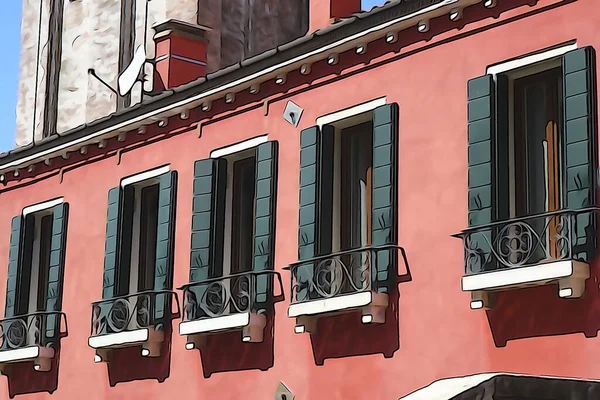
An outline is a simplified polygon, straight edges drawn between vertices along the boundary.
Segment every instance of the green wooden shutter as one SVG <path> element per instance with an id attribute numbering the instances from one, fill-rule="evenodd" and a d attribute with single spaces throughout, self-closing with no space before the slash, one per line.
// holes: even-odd
<path id="1" fill-rule="evenodd" d="M 299 207 L 298 261 L 310 259 L 318 255 L 325 255 L 331 253 L 332 239 L 333 159 L 334 127 L 325 124 L 320 130 L 317 125 L 303 130 L 300 135 L 300 174 Z M 310 291 L 309 283 L 313 278 L 314 263 L 307 263 L 297 267 L 295 271 L 295 278 L 297 285 L 295 289 L 296 301 L 304 301 L 314 298 L 318 295 Z"/>
<path id="2" fill-rule="evenodd" d="M 225 193 L 227 181 L 227 164 L 225 159 L 203 159 L 195 162 L 194 170 L 192 218 L 191 253 L 190 262 L 190 282 L 200 282 L 208 278 L 222 275 L 224 230 L 225 200 Z"/>
<path id="3" fill-rule="evenodd" d="M 319 192 L 318 188 L 320 136 L 320 130 L 318 126 L 314 126 L 301 131 L 300 138 L 300 167 L 299 212 L 298 257 L 299 261 L 310 259 L 318 255 L 318 224 Z M 295 290 L 296 301 L 306 301 L 311 297 L 309 283 L 313 276 L 313 264 L 302 264 L 297 267 L 294 273 L 297 286 Z"/>
<path id="4" fill-rule="evenodd" d="M 116 285 L 119 261 L 119 243 L 120 235 L 119 222 L 120 200 L 122 192 L 119 186 L 109 190 L 108 195 L 107 220 L 106 225 L 105 250 L 102 299 L 110 299 L 116 296 Z"/>
<path id="5" fill-rule="evenodd" d="M 11 224 L 10 246 L 9 253 L 9 259 L 7 285 L 6 291 L 5 314 L 5 318 L 10 318 L 14 316 L 15 312 L 17 293 L 18 280 L 19 262 L 20 248 L 22 225 L 22 221 L 24 220 L 21 215 L 13 217 Z"/>
<path id="6" fill-rule="evenodd" d="M 595 205 L 597 152 L 596 138 L 597 122 L 595 50 L 590 47 L 584 47 L 565 54 L 562 61 L 563 72 L 564 138 L 565 153 L 564 172 L 566 179 L 566 207 L 575 210 Z M 595 257 L 596 218 L 594 212 L 578 214 L 575 234 L 576 242 L 574 258 L 588 262 Z"/>
<path id="7" fill-rule="evenodd" d="M 135 187 L 132 185 L 126 185 L 120 189 L 121 192 L 120 197 L 118 223 L 118 264 L 115 276 L 115 296 L 123 296 L 129 293 L 130 281 L 131 259 L 132 255 L 131 253 L 133 229 L 133 219 L 135 199 Z"/>
<path id="8" fill-rule="evenodd" d="M 398 105 L 394 103 L 384 105 L 374 110 L 373 119 L 373 158 L 372 181 L 372 200 L 371 204 L 372 210 L 372 246 L 380 246 L 397 243 L 398 197 Z M 388 292 L 395 276 L 395 264 L 398 253 L 394 250 L 377 251 L 373 264 L 372 265 L 375 269 L 372 274 L 372 290 L 384 293 Z"/>
<path id="9" fill-rule="evenodd" d="M 156 260 L 154 272 L 154 290 L 172 290 L 172 279 L 173 271 L 176 210 L 177 171 L 171 171 L 163 174 L 159 178 L 159 191 L 156 251 Z M 165 317 L 165 314 L 169 312 L 170 308 L 171 300 L 170 296 L 166 294 L 160 294 L 156 296 L 155 313 L 155 318 L 159 320 Z"/>
<path id="10" fill-rule="evenodd" d="M 494 164 L 495 96 L 494 83 L 492 75 L 486 75 L 468 81 L 467 89 L 468 105 L 468 215 L 469 228 L 488 224 L 492 222 L 494 218 L 493 202 L 494 196 Z M 491 252 L 492 230 L 482 230 L 470 235 L 471 242 L 468 246 L 479 249 L 482 253 L 479 258 L 467 258 L 470 265 L 466 265 L 467 273 L 476 273 L 485 270 L 492 261 Z"/>
<path id="11" fill-rule="evenodd" d="M 47 285 L 46 311 L 62 311 L 62 299 L 64 275 L 65 256 L 67 235 L 68 213 L 68 202 L 54 206 L 53 211 L 51 250 Z M 55 315 L 49 315 L 46 322 L 46 338 L 50 338 L 54 339 L 59 332 L 60 317 Z"/>
<path id="12" fill-rule="evenodd" d="M 277 141 L 271 141 L 258 146 L 256 152 L 256 177 L 254 215 L 254 240 L 253 271 L 257 272 L 264 271 L 272 271 L 274 267 L 276 197 L 277 189 L 278 145 Z M 266 275 L 256 275 L 255 306 L 258 310 L 262 309 L 269 300 L 272 286 L 272 276 Z"/>

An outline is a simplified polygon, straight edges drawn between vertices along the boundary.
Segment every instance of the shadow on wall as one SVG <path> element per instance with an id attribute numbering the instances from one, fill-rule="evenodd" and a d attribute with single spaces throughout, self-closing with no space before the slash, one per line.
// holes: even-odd
<path id="1" fill-rule="evenodd" d="M 315 364 L 320 366 L 324 364 L 324 360 L 330 358 L 339 358 L 377 354 L 381 354 L 390 359 L 400 346 L 399 331 L 399 314 L 398 310 L 399 296 L 399 291 L 396 287 L 390 295 L 389 306 L 386 311 L 386 321 L 382 324 L 362 324 L 360 311 L 344 314 L 318 318 L 316 332 L 310 335 Z"/>
<path id="2" fill-rule="evenodd" d="M 242 343 L 240 330 L 213 335 L 207 338 L 206 346 L 200 350 L 200 355 L 204 377 L 208 378 L 214 373 L 238 371 L 257 369 L 262 371 L 266 371 L 274 365 L 274 326 L 275 312 L 273 311 L 266 314 L 269 316 L 265 327 L 263 341 L 262 343 Z"/>
<path id="3" fill-rule="evenodd" d="M 487 316 L 494 342 L 497 347 L 505 347 L 508 341 L 536 337 L 582 333 L 588 338 L 597 336 L 600 325 L 600 264 L 597 260 L 591 267 L 591 276 L 586 282 L 586 286 L 583 297 L 576 299 L 564 299 L 558 297 L 556 285 L 529 288 L 497 293 L 496 298 L 496 305 L 492 309 L 487 311 Z"/>
<path id="4" fill-rule="evenodd" d="M 170 373 L 171 346 L 172 334 L 172 323 L 167 326 L 165 333 L 165 339 L 161 346 L 161 352 L 159 357 L 142 357 L 140 347 L 123 348 L 112 350 L 111 358 L 111 362 L 107 363 L 109 382 L 110 386 L 112 387 L 119 383 L 137 380 L 155 379 L 162 383 L 169 377 Z"/>
<path id="5" fill-rule="evenodd" d="M 9 397 L 12 398 L 19 395 L 37 393 L 47 392 L 51 394 L 58 389 L 58 372 L 60 360 L 60 344 L 55 350 L 55 356 L 52 360 L 51 371 L 45 372 L 35 371 L 33 361 L 25 363 L 18 363 L 6 366 L 2 374 L 7 376 L 8 380 L 8 385 Z"/>
<path id="6" fill-rule="evenodd" d="M 412 276 L 408 260 L 402 248 L 402 255 L 403 263 L 398 260 L 396 276 L 396 282 L 389 293 L 389 305 L 386 310 L 384 324 L 362 324 L 360 310 L 348 313 L 321 317 L 317 321 L 316 331 L 310 335 L 312 348 L 315 364 L 319 366 L 324 364 L 325 359 L 340 358 L 381 354 L 386 358 L 391 358 L 400 347 L 399 290 L 399 284 L 412 281 Z M 399 267 L 403 264 L 404 268 Z"/>

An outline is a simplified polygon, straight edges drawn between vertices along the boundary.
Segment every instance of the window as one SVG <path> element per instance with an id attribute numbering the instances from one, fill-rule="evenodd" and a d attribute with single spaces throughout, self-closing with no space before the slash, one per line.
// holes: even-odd
<path id="1" fill-rule="evenodd" d="M 324 248 L 330 248 L 332 253 L 355 250 L 371 246 L 371 216 L 373 137 L 373 112 L 367 112 L 330 124 L 334 127 L 333 154 L 333 169 L 332 234 L 331 243 L 324 243 Z M 338 271 L 337 279 L 327 283 L 324 289 L 328 291 L 346 293 L 370 287 L 370 268 L 368 254 L 362 251 L 348 253 L 340 258 L 343 265 L 347 267 L 347 271 Z"/>
<path id="2" fill-rule="evenodd" d="M 230 273 L 235 274 L 252 270 L 253 242 L 254 212 L 255 194 L 255 173 L 256 159 L 254 154 L 251 155 L 231 162 L 233 166 L 232 173 L 228 175 L 228 206 L 231 210 L 225 214 L 231 217 L 231 239 L 230 237 L 231 247 Z"/>
<path id="3" fill-rule="evenodd" d="M 370 121 L 346 128 L 341 130 L 338 141 L 340 148 L 338 153 L 340 158 L 339 168 L 340 181 L 338 197 L 340 201 L 338 210 L 340 217 L 339 250 L 347 250 L 370 246 L 371 208 L 372 152 L 372 121 Z"/>
<path id="4" fill-rule="evenodd" d="M 172 308 L 174 295 L 172 291 L 177 182 L 177 172 L 169 170 L 168 165 L 122 179 L 120 185 L 109 190 L 108 199 L 102 300 L 92 303 L 92 325 L 88 345 L 96 350 L 95 362 L 106 362 L 113 351 L 120 348 L 141 346 L 141 356 L 146 357 L 161 357 L 162 343 L 166 340 L 164 329 L 172 319 L 179 316 Z"/>
<path id="5" fill-rule="evenodd" d="M 60 319 L 58 315 L 62 307 L 62 289 L 68 213 L 68 204 L 61 199 L 57 199 L 48 202 L 26 207 L 21 214 L 12 219 L 8 274 L 5 309 L 5 317 L 9 321 L 1 325 L 5 332 L 12 329 L 11 335 L 15 335 L 13 343 L 17 346 L 35 345 L 44 346 L 47 339 L 52 341 L 57 337 L 60 329 Z M 27 327 L 24 331 L 22 324 L 10 322 L 12 317 L 26 317 Z M 43 329 L 44 335 L 28 332 L 33 329 Z"/>
<path id="6" fill-rule="evenodd" d="M 588 259 L 595 252 L 588 233 L 595 225 L 595 213 L 582 210 L 595 205 L 596 167 L 597 163 L 595 99 L 593 95 L 595 80 L 595 51 L 590 47 L 577 49 L 575 43 L 517 58 L 488 68 L 488 75 L 470 80 L 468 84 L 469 200 L 469 231 L 463 235 L 467 249 L 466 270 L 468 274 L 510 267 L 532 266 L 544 262 L 567 259 Z M 497 221 L 493 228 L 485 226 Z"/>
<path id="7" fill-rule="evenodd" d="M 125 273 L 119 276 L 119 295 L 131 294 L 153 289 L 155 266 L 155 259 L 157 239 L 158 200 L 159 188 L 158 179 L 149 179 L 133 185 L 125 189 L 125 204 L 133 204 L 132 210 L 127 210 L 129 215 L 124 215 L 124 232 L 132 231 L 130 237 L 124 235 L 122 245 L 124 249 L 131 248 L 130 255 L 123 251 L 122 267 L 124 271 L 128 269 L 130 274 Z M 129 256 L 129 261 L 125 258 Z"/>
<path id="8" fill-rule="evenodd" d="M 398 109 L 396 104 L 385 104 L 385 99 L 379 99 L 321 117 L 317 120 L 318 126 L 305 129 L 301 134 L 299 236 L 299 262 L 291 266 L 295 291 L 293 303 L 364 291 L 387 292 L 393 275 L 390 270 L 395 267 L 396 253 L 392 247 L 396 245 L 397 219 L 397 145 Z M 372 262 L 376 259 L 380 263 L 374 271 Z M 371 250 L 379 246 L 389 247 L 381 250 Z"/>
<path id="9" fill-rule="evenodd" d="M 511 166 L 511 191 L 514 195 L 511 207 L 511 216 L 518 217 L 559 210 L 561 206 L 560 170 L 562 155 L 560 138 L 562 134 L 562 69 L 558 67 L 527 75 L 521 76 L 526 70 L 509 81 L 513 88 L 512 111 L 512 149 L 511 154 L 514 161 Z M 552 67 L 553 63 L 546 66 Z"/>
<path id="10" fill-rule="evenodd" d="M 106 246 L 103 287 L 103 300 L 93 306 L 95 321 L 105 324 L 103 313 L 109 312 L 111 305 L 128 308 L 128 312 L 124 309 L 119 311 L 125 316 L 109 325 L 97 327 L 95 335 L 138 329 L 153 328 L 156 322 L 170 316 L 169 312 L 171 297 L 167 294 L 172 288 L 175 212 L 177 181 L 177 173 L 166 166 L 122 179 L 120 186 L 110 190 L 107 217 Z"/>
<path id="11" fill-rule="evenodd" d="M 259 343 L 263 341 L 265 328 L 274 303 L 283 299 L 274 293 L 275 212 L 276 208 L 278 142 L 268 141 L 265 135 L 213 151 L 210 158 L 196 161 L 194 165 L 194 172 L 190 268 L 190 282 L 182 287 L 184 317 L 180 327 L 180 334 L 187 336 L 186 349 L 197 348 L 208 333 L 241 330 L 243 342 Z"/>
<path id="12" fill-rule="evenodd" d="M 52 236 L 52 209 L 35 212 L 26 216 L 26 225 L 24 237 L 23 263 L 21 265 L 18 294 L 15 315 L 25 315 L 45 310 L 46 303 L 49 267 L 50 267 L 50 251 Z"/>
<path id="13" fill-rule="evenodd" d="M 509 90 L 513 95 L 510 100 L 509 121 L 513 121 L 510 130 L 511 134 L 509 139 L 511 151 L 510 176 L 510 213 L 511 217 L 523 217 L 557 211 L 562 208 L 561 170 L 563 153 L 561 149 L 562 143 L 562 70 L 559 59 L 516 70 L 508 74 Z M 545 246 L 537 246 L 535 258 L 541 260 L 545 258 L 544 247 L 548 250 L 548 257 L 558 257 L 557 229 L 560 221 L 553 216 L 546 219 L 538 218 L 531 220 L 530 224 Z M 517 254 L 512 257 L 513 262 L 519 262 Z"/>
<path id="14" fill-rule="evenodd" d="M 210 159 L 200 160 L 195 163 L 194 197 L 192 224 L 192 242 L 190 282 L 184 289 L 184 300 L 188 306 L 186 319 L 191 320 L 208 316 L 216 317 L 233 312 L 243 313 L 252 312 L 266 306 L 271 294 L 271 288 L 269 272 L 273 270 L 276 182 L 277 142 L 267 141 L 265 135 L 229 147 L 213 151 Z"/>

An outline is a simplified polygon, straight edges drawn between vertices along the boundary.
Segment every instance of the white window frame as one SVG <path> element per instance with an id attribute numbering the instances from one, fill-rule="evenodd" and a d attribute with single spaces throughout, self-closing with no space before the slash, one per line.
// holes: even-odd
<path id="1" fill-rule="evenodd" d="M 133 186 L 134 190 L 134 200 L 132 222 L 132 236 L 129 278 L 128 297 L 139 293 L 138 287 L 139 267 L 139 256 L 141 216 L 141 192 L 143 188 L 159 183 L 159 177 L 164 174 L 170 171 L 170 165 L 169 165 L 147 171 L 125 178 L 121 180 L 121 186 L 123 189 L 128 186 Z M 135 329 L 137 322 L 134 314 L 129 323 L 128 329 Z M 130 312 L 134 312 L 137 302 L 129 301 Z"/>
<path id="2" fill-rule="evenodd" d="M 537 74 L 561 66 L 561 57 L 565 54 L 578 48 L 577 42 L 565 45 L 546 50 L 539 51 L 530 55 L 511 60 L 493 65 L 488 67 L 486 73 L 492 76 L 496 83 L 498 74 L 503 74 L 508 76 L 508 95 L 509 99 L 508 110 L 509 156 L 509 217 L 514 218 L 516 214 L 515 192 L 516 188 L 515 177 L 515 134 L 514 123 L 515 119 L 514 110 L 514 83 L 517 79 Z M 558 178 L 562 180 L 562 171 L 559 169 L 561 176 Z M 546 196 L 546 204 L 549 200 Z"/>
<path id="3" fill-rule="evenodd" d="M 268 135 L 263 135 L 251 139 L 212 151 L 210 155 L 212 159 L 222 158 L 226 159 L 227 163 L 226 203 L 225 213 L 224 230 L 223 264 L 222 269 L 224 278 L 231 275 L 231 254 L 232 232 L 233 193 L 233 164 L 238 161 L 252 156 L 252 151 L 256 151 L 256 146 L 268 142 Z"/>
<path id="4" fill-rule="evenodd" d="M 377 108 L 386 104 L 387 100 L 385 96 L 346 109 L 322 116 L 315 120 L 320 129 L 325 125 L 330 125 L 334 127 L 334 156 L 333 187 L 332 234 L 332 253 L 339 252 L 341 247 L 341 140 L 342 130 L 368 121 L 373 120 L 373 111 Z"/>

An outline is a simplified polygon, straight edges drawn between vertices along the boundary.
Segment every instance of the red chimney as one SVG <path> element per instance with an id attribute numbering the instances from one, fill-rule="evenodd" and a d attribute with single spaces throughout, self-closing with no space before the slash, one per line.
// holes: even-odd
<path id="1" fill-rule="evenodd" d="M 206 75 L 206 68 L 208 41 L 206 34 L 209 28 L 176 20 L 170 19 L 162 23 L 154 25 L 155 59 L 154 86 L 153 91 L 157 92 L 188 83 Z"/>
<path id="2" fill-rule="evenodd" d="M 337 19 L 350 17 L 353 14 L 361 11 L 361 0 L 310 0 L 310 9 L 309 13 L 310 23 L 309 32 L 313 32 L 316 30 L 326 28 L 332 21 L 332 19 Z"/>

